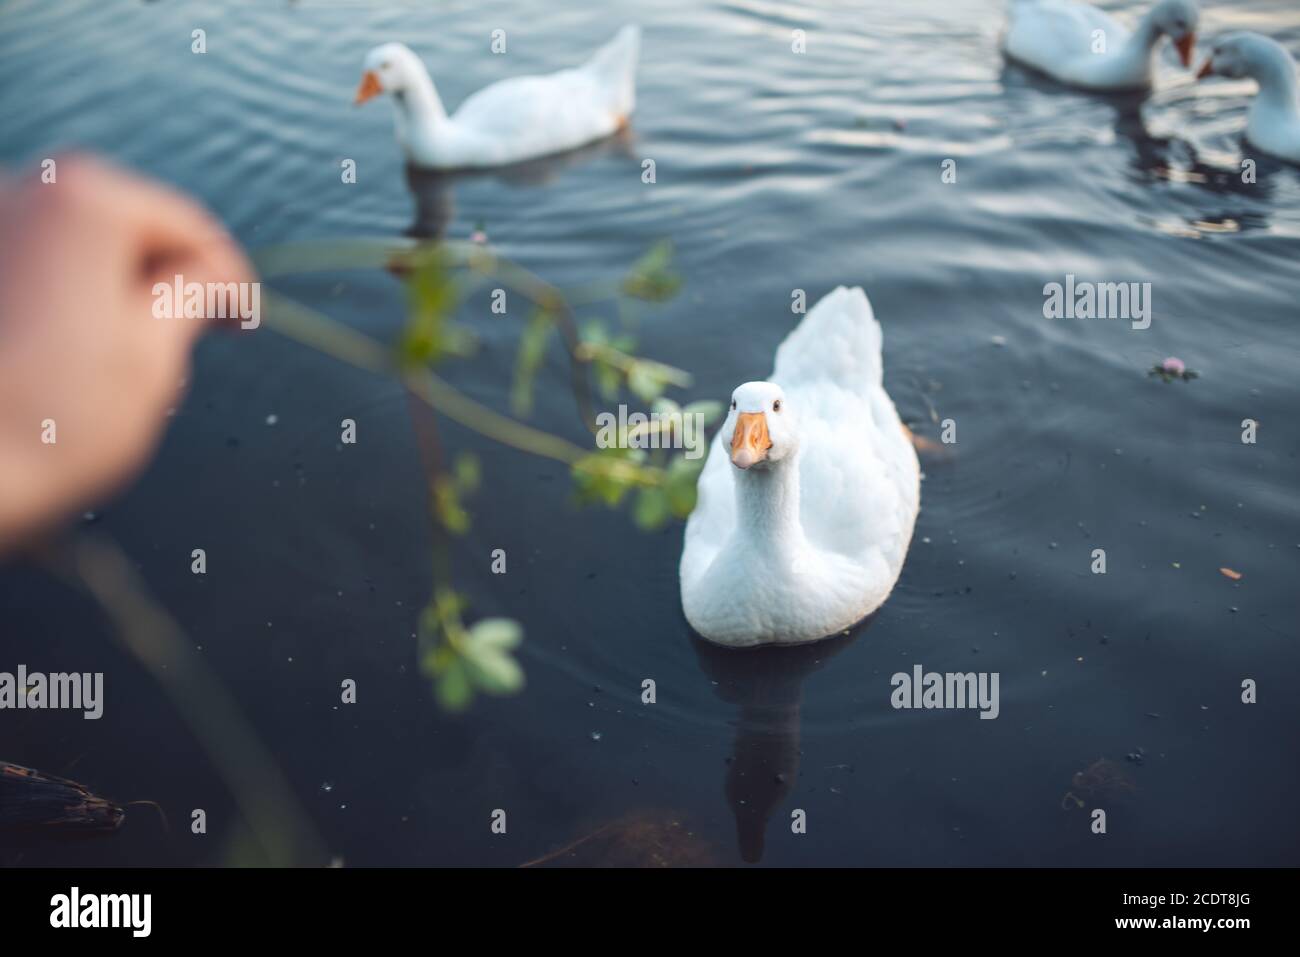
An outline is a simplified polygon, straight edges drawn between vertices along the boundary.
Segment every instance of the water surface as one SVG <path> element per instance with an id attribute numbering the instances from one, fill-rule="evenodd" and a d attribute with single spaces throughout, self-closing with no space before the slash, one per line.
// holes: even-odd
<path id="1" fill-rule="evenodd" d="M 696 380 L 679 398 L 724 398 L 736 383 L 763 376 L 791 323 L 792 289 L 816 298 L 840 284 L 863 284 L 885 329 L 885 382 L 905 418 L 934 439 L 948 418 L 958 433 L 949 457 L 926 461 L 920 520 L 900 585 L 880 613 L 845 639 L 811 648 L 734 655 L 693 639 L 677 604 L 681 525 L 645 535 L 623 514 L 573 508 L 564 468 L 493 446 L 446 422 L 443 440 L 484 460 L 473 530 L 453 549 L 454 579 L 481 615 L 507 615 L 525 624 L 526 692 L 446 717 L 415 668 L 413 630 L 432 583 L 427 493 L 407 396 L 393 383 L 355 371 L 265 331 L 203 342 L 189 393 L 146 475 L 88 530 L 116 539 L 231 693 L 281 767 L 329 853 L 351 864 L 516 864 L 542 857 L 614 821 L 621 838 L 579 844 L 581 861 L 854 865 L 1296 864 L 1297 585 L 1300 551 L 1297 301 L 1300 297 L 1300 170 L 1258 157 L 1257 183 L 1240 180 L 1248 83 L 1194 83 L 1163 50 L 1158 92 L 1149 98 L 1080 95 L 1005 63 L 997 52 L 1001 0 L 837 2 L 521 2 L 220 4 L 11 1 L 0 6 L 0 163 L 22 167 L 69 146 L 92 149 L 198 194 L 248 247 L 327 237 L 488 233 L 496 250 L 563 287 L 619 276 L 654 241 L 671 238 L 685 285 L 677 299 L 638 313 L 639 352 L 690 369 Z M 0 570 L 0 667 L 107 672 L 104 719 L 26 712 L 0 717 L 0 758 L 75 777 L 105 796 L 160 801 L 174 823 L 171 837 L 140 807 L 111 839 L 24 850 L 25 863 L 215 863 L 233 859 L 237 814 L 226 786 L 157 683 L 117 644 L 93 605 L 30 562 Z M 399 39 L 424 57 L 448 106 L 495 79 L 574 64 L 629 20 L 644 25 L 638 107 L 630 137 L 506 177 L 406 177 L 385 103 L 349 105 L 366 50 Z M 403 289 L 386 273 L 346 272 L 277 283 L 276 287 L 373 336 L 391 340 L 403 321 Z M 1001 716 L 892 710 L 889 676 L 919 663 L 931 670 L 1000 672 Z M 1082 279 L 1152 283 L 1153 325 L 1043 318 L 1043 285 Z M 481 353 L 445 374 L 468 394 L 504 409 L 518 321 L 467 309 Z M 1249 26 L 1300 52 L 1300 11 L 1284 0 L 1206 3 L 1204 33 Z M 558 352 L 540 375 L 534 422 L 579 442 L 584 436 Z M 1163 385 L 1146 371 L 1167 356 L 1180 356 L 1201 378 Z M 1109 811 L 1109 834 L 1095 837 L 1069 792 Z M 184 824 L 196 806 L 213 822 L 208 840 L 192 839 Z M 360 444 L 341 450 L 337 423 L 357 419 Z M 359 682 L 359 704 L 337 704 L 343 678 Z M 1260 703 L 1240 704 L 1241 679 L 1259 680 Z M 508 835 L 488 832 L 494 808 L 508 810 Z M 1257 445 L 1239 441 L 1243 418 L 1261 423 Z M 492 549 L 507 549 L 507 576 L 490 574 Z M 206 577 L 188 570 L 195 547 L 210 556 Z M 1107 549 L 1108 574 L 1089 573 L 1095 547 Z M 640 704 L 642 679 L 657 681 L 658 704 Z M 507 30 L 508 55 L 489 53 L 495 28 Z M 189 52 L 194 28 L 207 30 L 207 54 Z M 791 834 L 792 810 L 807 811 L 807 834 Z M 339 182 L 345 158 L 358 163 L 357 184 Z M 790 52 L 793 29 L 807 31 L 807 54 Z M 643 159 L 655 159 L 657 183 L 642 183 Z M 956 160 L 957 183 L 940 181 L 946 159 Z"/>

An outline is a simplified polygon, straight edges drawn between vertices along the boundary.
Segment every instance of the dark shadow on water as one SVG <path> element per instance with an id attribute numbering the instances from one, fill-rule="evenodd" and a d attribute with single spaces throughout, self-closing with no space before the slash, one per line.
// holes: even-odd
<path id="1" fill-rule="evenodd" d="M 724 777 L 724 791 L 736 821 L 740 854 L 745 863 L 758 863 L 762 858 L 769 818 L 791 793 L 799 773 L 802 693 L 805 680 L 831 658 L 848 648 L 869 624 L 869 620 L 845 635 L 807 645 L 739 650 L 716 646 L 692 634 L 692 643 L 702 669 L 720 699 L 737 707 L 733 748 Z"/>
<path id="2" fill-rule="evenodd" d="M 632 134 L 628 128 L 607 137 L 576 149 L 505 166 L 483 169 L 449 170 L 428 170 L 409 165 L 405 168 L 407 183 L 415 201 L 415 218 L 405 234 L 418 239 L 442 239 L 455 217 L 454 187 L 456 183 L 474 179 L 493 178 L 512 187 L 535 188 L 550 184 L 568 170 L 601 157 L 618 155 L 631 156 Z"/>

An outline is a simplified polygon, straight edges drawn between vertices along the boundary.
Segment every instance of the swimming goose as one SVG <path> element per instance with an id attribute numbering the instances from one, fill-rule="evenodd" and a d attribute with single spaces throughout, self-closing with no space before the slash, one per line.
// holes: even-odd
<path id="1" fill-rule="evenodd" d="M 919 507 L 919 465 L 911 440 L 882 384 L 882 333 L 863 289 L 841 287 L 824 297 L 778 347 L 771 380 L 744 383 L 733 392 L 728 416 L 715 439 L 698 482 L 698 502 L 687 524 L 680 566 L 681 597 L 687 622 L 706 640 L 734 647 L 803 643 L 838 634 L 867 616 L 886 600 L 901 572 Z"/>
<path id="2" fill-rule="evenodd" d="M 499 166 L 572 149 L 612 134 L 627 124 L 635 103 L 635 73 L 639 44 L 639 29 L 629 24 L 582 66 L 542 76 L 517 77 L 497 82 L 469 96 L 454 114 L 447 115 L 424 64 L 407 46 L 390 42 L 372 49 L 364 61 L 364 73 L 354 100 L 359 105 L 384 92 L 393 95 L 397 138 L 409 161 L 418 167 L 444 169 Z"/>
<path id="3" fill-rule="evenodd" d="M 1184 66 L 1190 66 L 1199 13 L 1195 0 L 1162 0 L 1149 10 L 1132 33 L 1106 13 L 1089 4 L 1067 0 L 1012 0 L 1011 18 L 1002 44 L 1006 55 L 1065 84 L 1096 91 L 1144 90 L 1152 86 L 1152 56 L 1161 37 L 1167 35 L 1173 40 Z"/>
<path id="4" fill-rule="evenodd" d="M 1198 78 L 1214 75 L 1236 78 L 1249 77 L 1257 82 L 1259 89 L 1247 115 L 1246 138 L 1261 151 L 1294 163 L 1300 163 L 1300 97 L 1298 90 L 1296 63 L 1286 49 L 1274 40 L 1255 33 L 1236 32 L 1214 40 L 1209 58 L 1198 74 Z"/>

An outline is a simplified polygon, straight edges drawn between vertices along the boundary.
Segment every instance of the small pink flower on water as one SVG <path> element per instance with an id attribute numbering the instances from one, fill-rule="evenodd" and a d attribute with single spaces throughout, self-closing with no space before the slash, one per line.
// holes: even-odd
<path id="1" fill-rule="evenodd" d="M 470 241 L 475 244 L 484 245 L 488 242 L 487 234 L 482 229 L 477 229 L 470 235 Z"/>
<path id="2" fill-rule="evenodd" d="M 1185 371 L 1185 363 L 1181 359 L 1174 357 L 1168 357 L 1163 360 L 1161 367 L 1164 372 L 1175 375 L 1182 375 Z"/>

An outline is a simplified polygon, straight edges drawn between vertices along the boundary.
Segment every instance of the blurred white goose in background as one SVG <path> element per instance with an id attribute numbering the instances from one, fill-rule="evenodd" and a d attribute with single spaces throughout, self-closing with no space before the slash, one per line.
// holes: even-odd
<path id="1" fill-rule="evenodd" d="M 1008 27 L 1002 43 L 1006 55 L 1065 84 L 1095 91 L 1145 90 L 1152 85 L 1154 51 L 1163 35 L 1172 38 L 1185 68 L 1190 66 L 1200 12 L 1194 0 L 1162 0 L 1149 10 L 1132 32 L 1101 10 L 1089 4 L 1072 0 L 1012 0 Z"/>
<path id="2" fill-rule="evenodd" d="M 1199 78 L 1215 75 L 1233 78 L 1251 77 L 1260 87 L 1247 115 L 1246 138 L 1261 151 L 1294 163 L 1300 163 L 1300 97 L 1296 63 L 1285 47 L 1268 37 L 1248 32 L 1236 32 L 1217 38 L 1212 45 L 1209 58 L 1198 73 Z"/>
<path id="3" fill-rule="evenodd" d="M 639 27 L 628 25 L 582 66 L 542 76 L 517 77 L 497 82 L 469 96 L 454 114 L 447 115 L 424 64 L 407 46 L 393 42 L 374 48 L 367 56 L 355 103 L 360 104 L 384 92 L 393 96 L 397 138 L 410 163 L 423 168 L 448 169 L 498 166 L 573 149 L 616 132 L 627 124 L 635 104 L 635 76 L 639 45 Z"/>
<path id="4" fill-rule="evenodd" d="M 771 381 L 748 382 L 735 389 L 727 419 L 714 441 L 698 483 L 698 502 L 687 523 L 679 574 L 685 617 L 702 638 L 735 647 L 809 642 L 843 632 L 882 605 L 900 575 L 919 508 L 919 465 L 914 447 L 882 382 L 882 333 L 863 290 L 840 287 L 823 298 L 778 347 Z"/>

